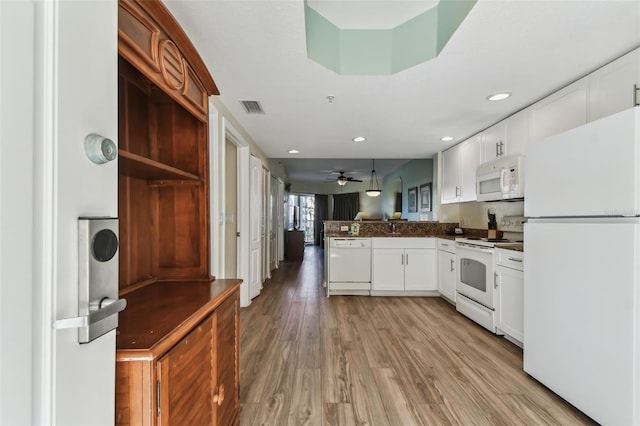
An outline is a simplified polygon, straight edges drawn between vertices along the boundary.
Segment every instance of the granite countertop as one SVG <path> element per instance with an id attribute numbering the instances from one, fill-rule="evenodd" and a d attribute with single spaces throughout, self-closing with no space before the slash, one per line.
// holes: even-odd
<path id="1" fill-rule="evenodd" d="M 378 238 L 382 237 L 387 238 L 441 238 L 453 240 L 455 239 L 456 235 L 443 234 L 433 233 L 393 233 L 371 232 L 361 232 L 357 235 L 350 235 L 341 231 L 340 233 L 335 233 L 327 234 L 326 237 L 349 238 Z"/>
<path id="2" fill-rule="evenodd" d="M 507 243 L 505 244 L 496 244 L 495 247 L 497 248 L 511 250 L 520 252 L 524 252 L 524 250 L 523 243 Z"/>

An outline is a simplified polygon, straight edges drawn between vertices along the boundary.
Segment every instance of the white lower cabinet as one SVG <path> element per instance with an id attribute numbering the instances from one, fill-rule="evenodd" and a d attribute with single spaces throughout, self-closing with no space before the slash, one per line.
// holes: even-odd
<path id="1" fill-rule="evenodd" d="M 437 277 L 436 238 L 406 238 L 390 237 L 388 238 L 372 238 L 373 247 L 372 264 L 372 282 L 371 295 L 437 295 L 438 286 Z"/>
<path id="2" fill-rule="evenodd" d="M 524 290 L 523 253 L 511 250 L 501 249 L 496 249 L 494 256 L 496 265 L 495 270 L 495 284 L 497 287 L 497 328 L 518 342 L 521 346 L 524 340 L 524 326 L 523 313 L 524 307 L 523 298 Z"/>
<path id="3" fill-rule="evenodd" d="M 450 240 L 443 239 L 439 239 L 438 244 L 438 289 L 441 295 L 454 303 L 456 302 L 456 293 L 455 289 L 456 277 L 456 265 L 455 242 Z"/>

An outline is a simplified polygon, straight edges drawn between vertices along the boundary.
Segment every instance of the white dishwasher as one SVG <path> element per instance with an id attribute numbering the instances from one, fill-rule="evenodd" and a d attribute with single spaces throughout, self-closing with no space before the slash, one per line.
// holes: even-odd
<path id="1" fill-rule="evenodd" d="M 328 274 L 329 280 L 327 288 L 327 296 L 334 295 L 369 295 L 371 287 L 371 238 L 330 237 L 329 251 Z"/>

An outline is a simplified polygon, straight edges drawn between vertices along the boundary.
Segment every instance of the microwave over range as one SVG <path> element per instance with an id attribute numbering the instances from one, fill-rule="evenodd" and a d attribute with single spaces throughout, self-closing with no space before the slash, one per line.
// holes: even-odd
<path id="1" fill-rule="evenodd" d="M 524 156 L 511 156 L 498 159 L 481 165 L 477 168 L 476 191 L 478 201 L 518 200 L 524 198 Z"/>

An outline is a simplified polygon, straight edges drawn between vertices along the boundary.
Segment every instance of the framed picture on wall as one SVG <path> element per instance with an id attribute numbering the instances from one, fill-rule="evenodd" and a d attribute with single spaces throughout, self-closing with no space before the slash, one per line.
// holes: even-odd
<path id="1" fill-rule="evenodd" d="M 417 199 L 418 189 L 417 187 L 413 187 L 408 189 L 408 211 L 409 213 L 413 213 L 417 212 Z"/>
<path id="2" fill-rule="evenodd" d="M 419 190 L 419 196 L 420 212 L 431 212 L 431 191 L 432 185 L 431 183 L 432 182 L 420 185 Z"/>

